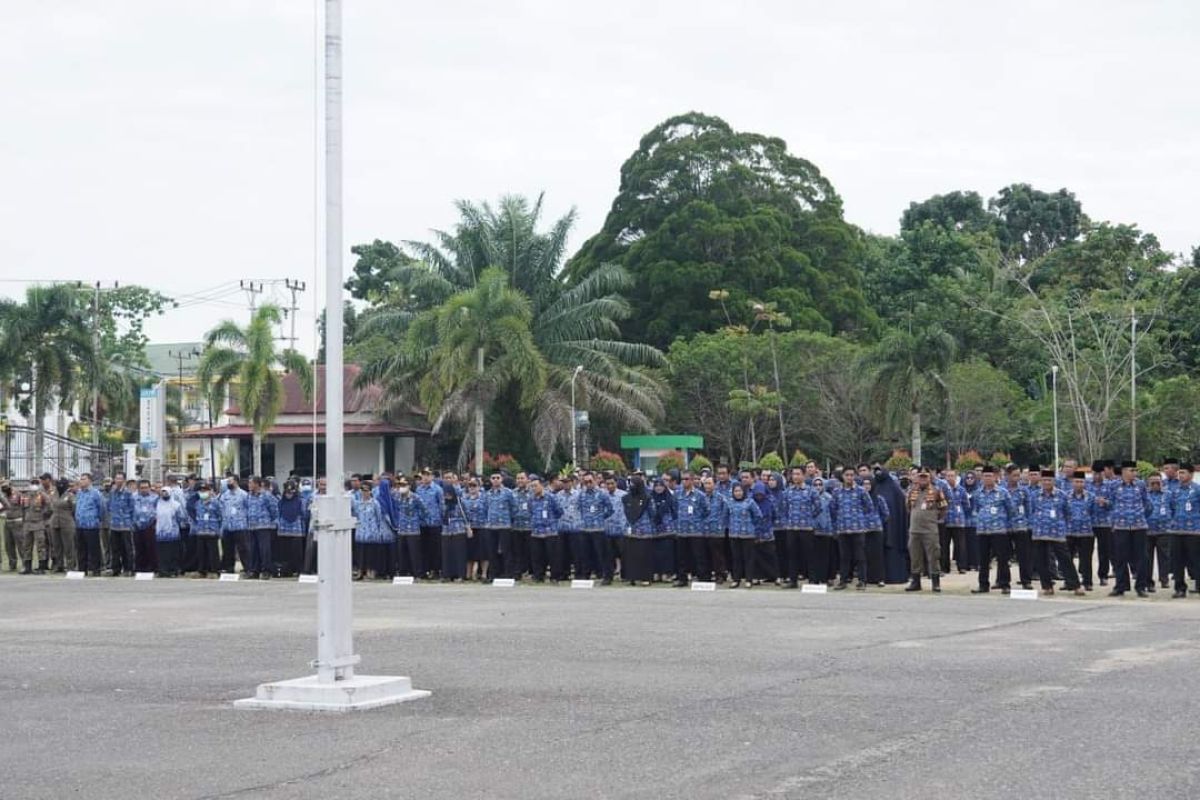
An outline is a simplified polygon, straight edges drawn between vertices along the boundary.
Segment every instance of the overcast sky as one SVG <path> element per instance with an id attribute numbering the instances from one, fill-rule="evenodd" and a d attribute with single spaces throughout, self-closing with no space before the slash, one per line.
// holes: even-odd
<path id="1" fill-rule="evenodd" d="M 723 117 L 735 128 L 783 137 L 794 153 L 814 161 L 842 194 L 848 220 L 879 233 L 894 233 L 906 204 L 951 189 L 973 189 L 987 196 L 1012 181 L 1075 191 L 1091 218 L 1139 224 L 1176 252 L 1200 243 L 1197 190 L 1200 185 L 1200 4 L 1193 0 L 1040 2 L 654 2 L 498 2 L 346 0 L 346 242 L 424 238 L 428 229 L 453 224 L 452 200 L 544 191 L 552 216 L 578 207 L 574 247 L 599 228 L 617 190 L 620 166 L 648 130 L 671 115 L 694 109 Z M 311 348 L 313 264 L 313 0 L 37 0 L 5 0 L 1 62 L 7 110 L 0 131 L 0 293 L 21 294 L 20 279 L 134 281 L 181 297 L 186 305 L 149 326 L 157 341 L 196 339 L 220 317 L 248 315 L 238 278 L 296 278 L 309 283 L 299 323 Z"/>

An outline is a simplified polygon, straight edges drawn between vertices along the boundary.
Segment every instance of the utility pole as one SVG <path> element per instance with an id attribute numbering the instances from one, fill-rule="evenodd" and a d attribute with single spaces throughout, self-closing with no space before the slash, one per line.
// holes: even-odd
<path id="1" fill-rule="evenodd" d="M 251 314 L 253 316 L 257 307 L 257 303 L 256 296 L 263 293 L 264 287 L 261 281 L 256 283 L 252 280 L 240 280 L 239 284 L 242 290 L 246 292 L 248 296 Z"/>
<path id="2" fill-rule="evenodd" d="M 101 282 L 97 281 L 94 285 L 92 308 L 93 317 L 92 324 L 92 333 L 94 357 L 99 361 L 101 348 L 100 333 L 100 300 L 102 288 Z M 100 412 L 99 381 L 94 381 L 92 393 L 92 412 L 91 441 L 93 448 L 91 458 L 96 459 L 99 446 L 100 426 Z M 119 283 L 114 282 L 112 289 L 119 289 Z M 93 462 L 92 466 L 93 472 L 97 466 Z"/>
<path id="3" fill-rule="evenodd" d="M 1136 394 L 1136 381 L 1137 377 L 1136 366 L 1136 329 L 1137 319 L 1135 310 L 1131 308 L 1131 343 L 1130 347 L 1131 375 L 1131 447 L 1130 460 L 1137 461 L 1137 417 Z"/>
<path id="4" fill-rule="evenodd" d="M 177 435 L 178 461 L 177 466 L 182 470 L 184 459 L 182 430 L 186 424 L 184 407 L 185 401 L 183 378 L 183 363 L 201 355 L 200 351 L 194 348 L 188 352 L 169 350 L 168 356 L 176 360 L 178 365 L 178 378 L 179 406 L 180 415 L 179 422 L 180 429 Z"/>
<path id="5" fill-rule="evenodd" d="M 290 336 L 284 337 L 289 343 L 289 349 L 296 350 L 296 319 L 298 311 L 297 294 L 306 290 L 306 284 L 301 281 L 294 281 L 290 279 L 285 279 L 285 288 L 291 293 L 291 304 L 287 308 L 285 312 L 289 318 L 290 322 Z"/>

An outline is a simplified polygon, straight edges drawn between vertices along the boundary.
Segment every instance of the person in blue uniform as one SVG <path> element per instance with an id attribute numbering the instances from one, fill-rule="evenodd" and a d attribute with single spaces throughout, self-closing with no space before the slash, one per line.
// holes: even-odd
<path id="1" fill-rule="evenodd" d="M 277 527 L 272 553 L 280 565 L 281 575 L 287 577 L 298 575 L 302 570 L 305 538 L 308 531 L 309 511 L 309 503 L 301 494 L 295 481 L 289 480 L 284 483 L 282 494 L 278 502 Z"/>
<path id="2" fill-rule="evenodd" d="M 865 533 L 867 528 L 867 517 L 874 509 L 873 503 L 863 488 L 857 484 L 855 469 L 847 467 L 841 471 L 842 484 L 833 490 L 831 505 L 840 558 L 839 583 L 833 588 L 843 590 L 847 588 L 852 576 L 857 578 L 856 588 L 861 591 L 866 589 Z"/>
<path id="3" fill-rule="evenodd" d="M 197 578 L 207 578 L 210 572 L 215 576 L 221 570 L 219 543 L 223 530 L 221 515 L 222 505 L 214 493 L 212 484 L 206 481 L 200 483 L 197 488 L 197 499 L 192 511 L 191 529 L 195 538 Z"/>
<path id="4" fill-rule="evenodd" d="M 608 559 L 607 548 L 609 544 L 605 529 L 607 518 L 612 514 L 612 502 L 610 496 L 597 483 L 597 475 L 589 470 L 581 475 L 582 486 L 574 499 L 577 509 L 580 529 L 578 545 L 581 552 L 580 557 L 576 559 L 576 578 L 583 579 L 594 577 L 602 570 L 597 564 Z"/>
<path id="5" fill-rule="evenodd" d="M 481 481 L 477 476 L 471 475 L 466 479 L 466 490 L 460 497 L 460 503 L 466 519 L 467 533 L 467 580 L 489 580 L 489 556 L 488 543 L 483 535 L 486 528 L 486 503 L 481 488 Z"/>
<path id="6" fill-rule="evenodd" d="M 1109 596 L 1122 596 L 1129 590 L 1132 572 L 1134 589 L 1139 597 L 1148 597 L 1149 573 L 1147 566 L 1146 534 L 1149 526 L 1148 517 L 1152 511 L 1145 487 L 1137 479 L 1135 461 L 1124 461 L 1121 465 L 1121 480 L 1109 484 L 1104 495 L 1097 501 L 1109 509 L 1112 529 L 1112 550 L 1115 575 L 1114 587 Z"/>
<path id="7" fill-rule="evenodd" d="M 790 483 L 781 493 L 781 507 L 778 512 L 780 529 L 775 534 L 786 541 L 784 548 L 787 560 L 779 565 L 789 588 L 797 588 L 801 574 L 807 576 L 809 571 L 807 560 L 811 550 L 815 515 L 817 510 L 817 493 L 806 483 L 803 468 L 793 467 L 790 471 Z"/>
<path id="8" fill-rule="evenodd" d="M 966 470 L 961 477 L 961 484 L 970 500 L 967 510 L 965 521 L 965 533 L 967 560 L 967 570 L 978 570 L 979 562 L 979 551 L 975 518 L 977 511 L 976 501 L 980 486 L 980 473 L 975 470 Z"/>
<path id="9" fill-rule="evenodd" d="M 240 558 L 244 572 L 248 570 L 250 563 L 246 538 L 248 534 L 247 503 L 247 494 L 240 486 L 236 477 L 230 476 L 225 480 L 225 487 L 219 497 L 221 505 L 221 517 L 223 526 L 221 540 L 221 571 L 231 573 L 235 571 L 235 553 Z"/>
<path id="10" fill-rule="evenodd" d="M 494 472 L 489 476 L 490 486 L 484 493 L 484 501 L 486 512 L 486 522 L 483 530 L 489 546 L 488 556 L 490 577 L 512 578 L 516 579 L 521 576 L 515 574 L 516 564 L 513 558 L 511 529 L 514 515 L 517 510 L 517 501 L 513 490 L 504 485 L 504 476 L 499 472 Z"/>
<path id="11" fill-rule="evenodd" d="M 124 574 L 134 575 L 133 544 L 132 536 L 133 524 L 133 504 L 134 484 L 126 481 L 124 472 L 116 472 L 108 498 L 108 514 L 110 533 L 109 567 L 112 575 L 118 577 Z"/>
<path id="12" fill-rule="evenodd" d="M 959 574 L 966 574 L 969 562 L 966 551 L 966 530 L 970 512 L 971 498 L 964 486 L 960 483 L 957 470 L 947 469 L 944 474 L 942 490 L 948 504 L 944 523 L 939 530 L 940 548 L 940 571 L 945 574 L 950 573 L 951 543 L 953 543 L 953 559 Z"/>
<path id="13" fill-rule="evenodd" d="M 373 492 L 372 482 L 368 480 L 360 480 L 359 489 L 351 499 L 351 508 L 355 521 L 353 539 L 355 548 L 358 552 L 358 572 L 354 580 L 373 579 L 390 579 L 392 575 L 392 557 L 394 536 L 391 525 L 381 504 Z"/>
<path id="14" fill-rule="evenodd" d="M 747 589 L 753 585 L 755 574 L 755 550 L 758 539 L 757 524 L 762 515 L 760 507 L 746 491 L 742 484 L 738 483 L 731 488 L 730 496 L 723 504 L 724 523 L 729 535 L 732 552 L 732 579 L 731 588 L 739 588 L 744 582 Z"/>
<path id="15" fill-rule="evenodd" d="M 444 501 L 444 520 L 441 530 L 441 582 L 453 582 L 465 580 L 467 576 L 468 542 L 467 533 L 469 524 L 461 499 L 463 489 L 456 474 L 452 472 L 444 472 L 442 476 L 442 486 Z"/>
<path id="16" fill-rule="evenodd" d="M 1200 580 L 1196 579 L 1200 572 L 1200 486 L 1195 485 L 1193 464 L 1185 462 L 1178 465 L 1178 485 L 1168 501 L 1173 515 L 1170 528 L 1173 537 L 1171 546 L 1174 586 L 1173 599 L 1185 598 L 1188 591 L 1187 577 L 1189 573 L 1196 582 L 1196 591 L 1200 593 Z"/>
<path id="17" fill-rule="evenodd" d="M 1066 496 L 1056 488 L 1056 474 L 1054 470 L 1042 470 L 1039 489 L 1029 494 L 1031 535 L 1035 551 L 1035 559 L 1042 590 L 1047 595 L 1055 594 L 1050 559 L 1055 558 L 1064 577 L 1066 588 L 1078 595 L 1084 594 L 1066 544 L 1067 521 L 1069 512 Z"/>
<path id="18" fill-rule="evenodd" d="M 411 489 L 408 479 L 399 477 L 395 489 L 391 492 L 392 502 L 392 527 L 395 531 L 396 541 L 395 550 L 396 574 L 414 577 L 416 581 L 425 576 L 420 530 L 429 520 L 429 513 L 421 500 Z"/>
<path id="19" fill-rule="evenodd" d="M 835 569 L 833 565 L 836 540 L 832 511 L 832 496 L 826 491 L 824 479 L 818 475 L 811 480 L 811 485 L 815 494 L 814 509 L 814 526 L 811 552 L 807 556 L 808 570 L 808 583 L 830 585 Z"/>
<path id="20" fill-rule="evenodd" d="M 1169 504 L 1170 494 L 1165 488 L 1163 476 L 1155 472 L 1146 479 L 1146 489 L 1151 508 L 1151 512 L 1148 517 L 1146 565 L 1147 575 L 1147 590 L 1151 593 L 1156 592 L 1154 570 L 1157 554 L 1158 578 L 1163 589 L 1169 587 L 1170 561 L 1169 553 L 1170 537 L 1169 531 L 1172 514 Z"/>
<path id="21" fill-rule="evenodd" d="M 159 496 L 155 508 L 155 532 L 158 561 L 156 571 L 157 577 L 168 578 L 177 577 L 180 573 L 182 549 L 182 528 L 186 515 L 184 506 L 170 491 L 168 487 L 161 487 L 158 493 Z"/>
<path id="22" fill-rule="evenodd" d="M 525 472 L 519 472 L 515 475 L 513 490 L 516 501 L 516 508 L 512 520 L 513 558 L 516 565 L 514 569 L 519 575 L 532 574 L 531 557 L 531 539 L 532 522 L 529 504 L 530 488 L 530 475 Z"/>
<path id="23" fill-rule="evenodd" d="M 415 492 L 426 511 L 426 516 L 420 532 L 422 565 L 424 571 L 423 576 L 435 578 L 440 576 L 441 568 L 442 528 L 445 510 L 445 497 L 443 488 L 438 482 L 434 473 L 430 468 L 423 468 L 415 488 Z"/>
<path id="24" fill-rule="evenodd" d="M 979 549 L 978 583 L 971 593 L 988 593 L 993 587 L 989 578 L 991 562 L 994 557 L 997 565 L 995 586 L 1004 594 L 1010 594 L 1011 578 L 1010 560 L 1011 556 L 1011 542 L 1009 536 L 1009 499 L 1007 491 L 997 484 L 997 468 L 987 464 L 982 471 L 981 486 L 975 497 L 975 512 L 974 519 Z"/>
<path id="25" fill-rule="evenodd" d="M 564 563 L 560 553 L 561 539 L 558 528 L 559 521 L 563 515 L 563 508 L 557 496 L 546 491 L 541 479 L 535 475 L 527 478 L 526 499 L 529 505 L 531 532 L 530 542 L 531 572 L 532 579 L 538 583 L 545 582 L 548 573 L 552 583 L 556 583 L 565 578 Z"/>
<path id="26" fill-rule="evenodd" d="M 278 500 L 266 487 L 262 478 L 255 476 L 249 480 L 249 492 L 246 498 L 247 536 L 249 564 L 244 577 L 269 579 L 274 571 L 271 548 L 271 540 L 278 527 Z"/>
<path id="27" fill-rule="evenodd" d="M 85 472 L 80 477 L 76 495 L 74 512 L 76 535 L 76 552 L 79 569 L 83 570 L 92 576 L 99 577 L 101 568 L 100 531 L 106 511 L 104 499 L 100 491 L 93 486 L 90 473 Z"/>
<path id="28" fill-rule="evenodd" d="M 1093 553 L 1094 535 L 1093 531 L 1094 515 L 1097 504 L 1095 495 L 1087 491 L 1086 474 L 1082 471 L 1075 471 L 1072 475 L 1066 491 L 1067 512 L 1066 534 L 1069 552 L 1072 558 L 1077 561 L 1077 567 L 1084 590 L 1090 592 L 1093 588 Z"/>
<path id="29" fill-rule="evenodd" d="M 135 572 L 157 572 L 159 562 L 155 530 L 158 495 L 151 491 L 150 480 L 142 479 L 138 483 L 138 490 L 133 499 L 134 554 Z"/>
<path id="30" fill-rule="evenodd" d="M 708 551 L 707 526 L 709 502 L 693 471 L 684 471 L 676 497 L 677 518 L 676 533 L 677 561 L 676 587 L 687 587 L 689 575 L 694 580 L 708 580 L 702 576 L 708 572 Z"/>
<path id="31" fill-rule="evenodd" d="M 884 530 L 890 515 L 890 507 L 884 498 L 877 494 L 873 476 L 869 474 L 860 478 L 860 484 L 870 497 L 875 509 L 867 515 L 867 530 L 865 536 L 866 570 L 866 582 L 884 588 Z"/>
<path id="32" fill-rule="evenodd" d="M 648 585 L 653 575 L 653 540 L 656 526 L 655 505 L 645 484 L 645 476 L 636 472 L 630 477 L 628 490 L 622 501 L 629 528 L 623 542 L 621 577 L 631 585 L 639 584 Z"/>
<path id="33" fill-rule="evenodd" d="M 620 488 L 615 475 L 607 474 L 604 481 L 604 488 L 610 499 L 611 512 L 605 521 L 606 546 L 603 552 L 598 554 L 602 586 L 610 586 L 619 570 L 618 565 L 622 555 L 622 547 L 628 524 L 625 515 L 623 501 L 626 491 Z"/>
<path id="34" fill-rule="evenodd" d="M 1008 509 L 1009 515 L 1011 548 L 1017 559 L 1019 581 L 1022 588 L 1032 589 L 1033 559 L 1033 550 L 1030 526 L 1030 491 L 1028 486 L 1022 483 L 1020 467 L 1011 463 L 1005 466 L 1005 488 L 1009 501 Z"/>
<path id="35" fill-rule="evenodd" d="M 1112 539 L 1111 510 L 1106 503 L 1098 503 L 1094 511 L 1093 530 L 1096 540 L 1097 572 L 1099 586 L 1103 587 L 1107 585 L 1112 563 Z M 1109 487 L 1117 481 L 1113 472 L 1114 462 L 1107 460 L 1093 461 L 1090 489 L 1098 498 L 1104 497 Z"/>

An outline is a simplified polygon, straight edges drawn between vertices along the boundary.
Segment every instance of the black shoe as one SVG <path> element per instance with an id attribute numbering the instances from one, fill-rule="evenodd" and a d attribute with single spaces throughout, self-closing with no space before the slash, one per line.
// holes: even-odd
<path id="1" fill-rule="evenodd" d="M 1021 583 L 1021 588 L 1028 590 L 1030 590 L 1033 588 L 1031 583 Z"/>
<path id="2" fill-rule="evenodd" d="M 792 579 L 787 584 L 787 588 L 793 589 L 797 589 L 799 586 L 798 580 Z"/>
<path id="3" fill-rule="evenodd" d="M 1108 596 L 1113 597 L 1121 597 L 1125 594 L 1124 590 L 1113 588 L 1108 594 Z"/>
<path id="4" fill-rule="evenodd" d="M 687 588 L 689 584 L 684 580 L 676 580 L 673 585 L 676 588 Z"/>
<path id="5" fill-rule="evenodd" d="M 981 587 L 977 587 L 970 590 L 972 594 L 979 594 L 988 593 L 990 590 L 990 588 Z"/>
<path id="6" fill-rule="evenodd" d="M 1172 599 L 1176 599 L 1185 598 L 1187 593 L 1186 590 L 1177 590 L 1171 595 Z"/>
<path id="7" fill-rule="evenodd" d="M 1146 589 L 1136 589 L 1136 593 L 1139 598 L 1148 598 L 1149 594 Z"/>
<path id="8" fill-rule="evenodd" d="M 25 561 L 22 569 L 19 574 L 24 575 L 29 575 L 33 574 L 32 567 L 32 561 Z"/>
<path id="9" fill-rule="evenodd" d="M 1156 593 L 1157 589 L 1152 585 L 1147 587 L 1146 586 L 1145 592 L 1146 591 L 1151 594 Z"/>
<path id="10" fill-rule="evenodd" d="M 909 584 L 905 589 L 906 592 L 914 592 L 922 590 L 920 575 L 913 575 Z"/>
<path id="11" fill-rule="evenodd" d="M 1101 587 L 1103 587 L 1107 586 L 1107 578 L 1104 577 L 1100 577 L 1098 582 Z"/>
<path id="12" fill-rule="evenodd" d="M 866 591 L 866 584 L 863 580 L 859 580 L 855 587 L 857 591 Z"/>
<path id="13" fill-rule="evenodd" d="M 931 575 L 932 591 L 935 593 L 941 593 L 940 580 L 940 575 Z"/>
<path id="14" fill-rule="evenodd" d="M 17 570 L 17 566 L 16 562 L 9 562 L 9 571 L 12 572 L 16 572 Z"/>
<path id="15" fill-rule="evenodd" d="M 730 589 L 735 589 L 740 588 L 742 582 L 738 580 L 734 580 L 730 585 Z"/>
<path id="16" fill-rule="evenodd" d="M 613 581 L 612 577 L 607 577 L 601 580 L 601 586 L 608 586 L 612 585 Z"/>
<path id="17" fill-rule="evenodd" d="M 847 582 L 842 581 L 838 583 L 834 586 L 834 590 L 844 590 L 849 587 Z"/>

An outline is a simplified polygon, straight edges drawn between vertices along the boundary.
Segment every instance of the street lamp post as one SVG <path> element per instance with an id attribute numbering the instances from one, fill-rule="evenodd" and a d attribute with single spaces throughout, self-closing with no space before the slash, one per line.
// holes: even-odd
<path id="1" fill-rule="evenodd" d="M 571 421 L 571 461 L 573 469 L 578 467 L 577 448 L 577 435 L 578 425 L 576 419 L 576 406 L 575 383 L 576 380 L 583 370 L 583 365 L 577 365 L 573 371 L 570 383 L 571 405 L 570 413 Z"/>
<path id="2" fill-rule="evenodd" d="M 312 523 L 318 544 L 318 636 L 315 675 L 258 685 L 255 697 L 234 702 L 237 707 L 344 712 L 374 708 L 428 696 L 430 692 L 413 689 L 408 677 L 356 675 L 355 669 L 361 658 L 352 651 L 351 537 L 354 525 L 349 499 L 336 490 L 344 476 L 343 368 L 342 163 L 342 65 L 341 0 L 325 0 L 324 83 L 325 142 L 324 159 L 325 174 L 326 360 L 326 477 L 334 491 L 318 497 Z"/>
<path id="3" fill-rule="evenodd" d="M 1059 438 L 1058 415 L 1057 388 L 1057 380 L 1058 364 L 1052 365 L 1052 389 L 1053 411 L 1054 441 L 1054 457 L 1055 469 L 1058 470 L 1060 465 L 1059 456 Z"/>

